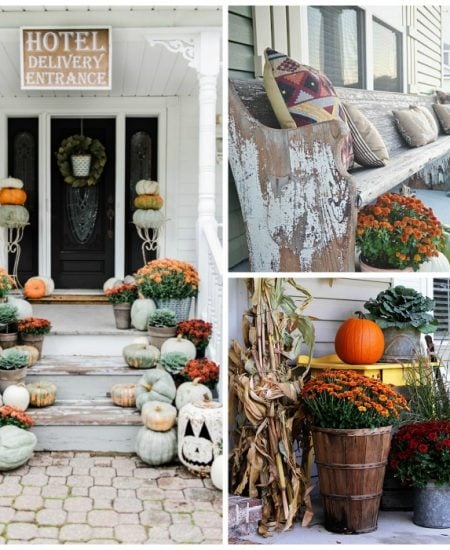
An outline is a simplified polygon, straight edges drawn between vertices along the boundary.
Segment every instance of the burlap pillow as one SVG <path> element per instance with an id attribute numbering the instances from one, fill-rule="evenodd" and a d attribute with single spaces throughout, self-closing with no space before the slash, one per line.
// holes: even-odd
<path id="1" fill-rule="evenodd" d="M 450 104 L 446 105 L 434 104 L 433 107 L 436 114 L 439 120 L 441 126 L 443 130 L 446 134 L 450 134 Z"/>
<path id="2" fill-rule="evenodd" d="M 439 128 L 435 119 L 431 113 L 428 109 L 428 108 L 421 106 L 410 105 L 410 109 L 411 109 L 422 112 L 425 116 L 432 130 L 434 139 L 431 141 L 435 141 L 437 139 L 439 132 Z"/>
<path id="3" fill-rule="evenodd" d="M 437 98 L 439 103 L 444 104 L 450 104 L 450 93 L 447 93 L 442 91 L 438 91 L 436 92 Z"/>
<path id="4" fill-rule="evenodd" d="M 406 143 L 411 147 L 419 147 L 435 141 L 435 132 L 430 123 L 426 115 L 419 109 L 404 109 L 406 110 L 393 111 L 394 118 L 397 126 Z"/>
<path id="5" fill-rule="evenodd" d="M 266 62 L 264 69 L 264 84 L 267 95 L 281 128 L 293 128 L 324 121 L 335 119 L 340 119 L 347 125 L 346 115 L 339 99 L 329 79 L 322 73 L 306 65 L 302 65 L 285 55 L 267 47 L 265 51 Z M 353 152 L 351 134 L 349 134 L 345 141 L 341 154 L 344 165 L 349 168 L 353 163 Z"/>
<path id="6" fill-rule="evenodd" d="M 377 167 L 385 166 L 389 158 L 389 154 L 384 143 L 383 139 L 376 128 L 364 115 L 357 107 L 347 103 L 342 105 L 347 115 L 347 121 L 351 131 L 352 136 L 354 157 L 356 162 L 362 166 Z"/>

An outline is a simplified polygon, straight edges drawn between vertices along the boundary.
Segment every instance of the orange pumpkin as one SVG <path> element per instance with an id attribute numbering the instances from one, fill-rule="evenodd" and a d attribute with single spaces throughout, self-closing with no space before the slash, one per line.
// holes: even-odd
<path id="1" fill-rule="evenodd" d="M 13 188 L 2 188 L 0 191 L 0 204 L 11 205 L 24 205 L 26 201 L 27 197 L 26 193 L 23 189 Z"/>
<path id="2" fill-rule="evenodd" d="M 164 203 L 163 197 L 158 194 L 144 194 L 140 195 L 137 195 L 134 200 L 134 205 L 137 209 L 152 210 L 160 210 Z"/>
<path id="3" fill-rule="evenodd" d="M 359 318 L 352 318 L 347 320 L 342 324 L 337 333 L 335 339 L 335 347 L 336 353 L 341 360 L 348 364 L 370 364 L 375 363 L 382 357 L 384 350 L 384 336 L 382 331 L 375 322 L 364 318 L 361 313 Z"/>
<path id="4" fill-rule="evenodd" d="M 23 287 L 23 291 L 26 298 L 33 299 L 40 299 L 46 295 L 46 286 L 45 281 L 39 278 L 34 277 L 28 280 Z"/>

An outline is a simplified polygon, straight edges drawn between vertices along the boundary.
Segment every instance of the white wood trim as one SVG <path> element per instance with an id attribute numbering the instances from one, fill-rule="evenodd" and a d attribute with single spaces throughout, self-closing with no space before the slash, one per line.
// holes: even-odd
<path id="1" fill-rule="evenodd" d="M 0 137 L 1 141 L 0 150 L 0 177 L 7 177 L 7 157 L 8 147 L 7 149 L 8 139 L 7 117 L 4 112 L 0 111 Z M 7 231 L 6 228 L 0 228 L 0 266 L 8 269 L 7 235 Z"/>
<path id="2" fill-rule="evenodd" d="M 176 253 L 177 225 L 178 194 L 179 184 L 179 164 L 174 160 L 179 158 L 180 150 L 180 102 L 179 98 L 173 98 L 167 109 L 164 122 L 160 117 L 158 124 L 161 130 L 159 156 L 158 161 L 159 179 L 166 181 L 165 190 L 166 201 L 164 206 L 167 223 L 163 226 L 160 244 L 158 252 L 159 257 L 173 257 Z"/>
<path id="3" fill-rule="evenodd" d="M 115 181 L 115 218 L 114 222 L 115 226 L 114 235 L 115 240 L 114 245 L 114 272 L 116 277 L 121 278 L 125 276 L 124 262 L 125 240 L 125 168 L 126 164 L 125 153 L 126 143 L 125 124 L 126 116 L 123 112 L 116 116 L 116 141 L 115 148 L 116 152 Z"/>
<path id="4" fill-rule="evenodd" d="M 254 33 L 255 55 L 255 77 L 262 76 L 264 64 L 264 49 L 267 47 L 272 45 L 272 29 L 270 7 L 268 6 L 254 6 Z"/>
<path id="5" fill-rule="evenodd" d="M 370 90 L 374 90 L 374 74 L 373 51 L 373 11 L 367 8 L 362 8 L 364 13 L 364 45 L 363 52 L 365 55 L 364 63 L 365 71 L 365 89 Z"/>
<path id="6" fill-rule="evenodd" d="M 285 6 L 272 6 L 272 17 L 273 25 L 272 23 L 273 37 L 273 48 L 278 51 L 288 53 L 288 42 L 287 38 L 288 36 L 287 15 Z"/>
<path id="7" fill-rule="evenodd" d="M 51 173 L 51 164 L 50 160 L 51 150 L 51 116 L 47 113 L 41 113 L 39 116 L 39 127 L 38 131 L 39 141 L 39 153 L 38 157 L 39 161 L 38 184 L 38 209 L 39 213 L 38 234 L 38 274 L 44 276 L 51 277 Z"/>

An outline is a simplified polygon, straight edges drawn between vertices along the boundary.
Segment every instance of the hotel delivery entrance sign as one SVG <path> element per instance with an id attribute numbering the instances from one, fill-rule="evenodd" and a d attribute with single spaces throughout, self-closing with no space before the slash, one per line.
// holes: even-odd
<path id="1" fill-rule="evenodd" d="M 111 27 L 93 28 L 89 27 L 77 28 L 53 28 L 27 27 L 21 29 L 21 88 L 27 90 L 59 89 L 64 90 L 111 90 Z"/>

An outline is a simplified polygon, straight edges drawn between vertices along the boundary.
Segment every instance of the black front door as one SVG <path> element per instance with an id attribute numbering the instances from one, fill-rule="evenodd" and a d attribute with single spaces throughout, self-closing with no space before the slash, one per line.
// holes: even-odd
<path id="1" fill-rule="evenodd" d="M 107 161 L 101 177 L 95 186 L 74 188 L 65 183 L 57 165 L 55 153 L 64 139 L 75 134 L 80 134 L 81 123 L 80 119 L 53 119 L 51 130 L 52 167 L 51 172 L 51 212 L 52 274 L 56 288 L 89 289 L 101 288 L 105 280 L 114 275 L 114 223 L 115 201 L 115 119 L 83 119 L 83 134 L 99 140 L 106 149 Z"/>

